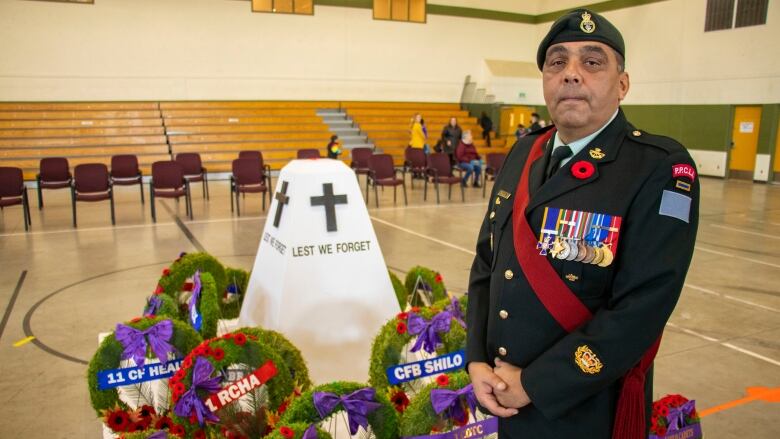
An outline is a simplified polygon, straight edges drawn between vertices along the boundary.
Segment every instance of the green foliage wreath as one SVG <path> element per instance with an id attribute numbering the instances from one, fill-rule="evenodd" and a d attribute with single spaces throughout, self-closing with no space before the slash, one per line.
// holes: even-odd
<path id="1" fill-rule="evenodd" d="M 407 291 L 409 301 L 412 301 L 416 286 L 419 279 L 431 289 L 433 302 L 444 300 L 447 296 L 446 288 L 442 277 L 439 273 L 427 268 L 420 266 L 415 266 L 410 269 L 407 274 L 405 280 L 405 287 Z M 411 305 L 423 305 L 420 303 L 411 303 Z"/>
<path id="2" fill-rule="evenodd" d="M 297 388 L 301 391 L 306 391 L 312 386 L 307 365 L 299 349 L 294 345 L 284 336 L 276 331 L 264 329 L 257 327 L 244 327 L 234 331 L 257 337 L 258 341 L 264 344 L 275 348 L 286 364 L 290 372 L 291 377 Z"/>
<path id="3" fill-rule="evenodd" d="M 289 369 L 277 350 L 271 346 L 259 341 L 256 336 L 238 331 L 205 341 L 193 349 L 183 360 L 181 369 L 168 381 L 172 390 L 171 407 L 171 418 L 175 424 L 183 426 L 186 432 L 186 437 L 190 437 L 202 430 L 216 435 L 228 420 L 222 418 L 220 424 L 206 424 L 205 429 L 201 427 L 196 419 L 178 417 L 173 411 L 178 400 L 192 385 L 192 373 L 196 358 L 201 357 L 210 362 L 216 371 L 223 371 L 240 366 L 249 374 L 270 360 L 274 363 L 278 373 L 266 383 L 267 400 L 261 400 L 258 392 L 249 392 L 250 404 L 257 412 L 263 410 L 276 411 L 294 391 L 294 386 Z M 232 417 L 241 413 L 237 406 L 238 402 L 234 402 L 216 413 L 225 414 Z M 205 400 L 208 395 L 202 391 L 198 391 L 198 396 Z M 223 378 L 223 385 L 228 380 Z"/>
<path id="4" fill-rule="evenodd" d="M 445 385 L 435 382 L 424 387 L 412 400 L 410 404 L 403 414 L 401 421 L 401 437 L 426 435 L 430 434 L 435 427 L 438 432 L 449 431 L 456 427 L 453 421 L 447 418 L 444 414 L 436 414 L 431 403 L 431 390 L 436 388 L 447 389 L 455 391 L 459 390 L 471 383 L 470 379 L 467 373 L 463 371 L 440 375 L 440 377 L 446 376 Z"/>
<path id="5" fill-rule="evenodd" d="M 316 387 L 304 393 L 292 403 L 283 416 L 278 425 L 306 424 L 307 427 L 313 423 L 319 423 L 321 419 L 314 405 L 313 396 L 315 392 L 329 392 L 341 396 L 351 393 L 366 387 L 366 385 L 352 382 L 335 382 Z M 399 439 L 399 422 L 397 413 L 382 391 L 376 391 L 376 400 L 381 406 L 375 411 L 368 415 L 368 421 L 374 436 L 378 439 Z M 345 410 L 340 403 L 333 413 Z"/>
<path id="6" fill-rule="evenodd" d="M 216 291 L 220 294 L 225 291 L 227 284 L 227 279 L 224 266 L 214 257 L 204 252 L 190 253 L 184 254 L 172 263 L 170 267 L 163 271 L 163 276 L 159 279 L 158 284 L 166 294 L 170 295 L 176 299 L 184 284 L 187 279 L 193 276 L 196 271 L 200 270 L 201 274 L 208 273 L 213 277 L 215 283 Z"/>
<path id="7" fill-rule="evenodd" d="M 102 342 L 88 365 L 87 378 L 91 403 L 98 416 L 103 416 L 104 411 L 119 407 L 126 410 L 130 408 L 120 399 L 116 388 L 103 390 L 98 390 L 98 372 L 103 370 L 116 369 L 120 367 L 121 357 L 124 349 L 112 331 Z M 182 322 L 172 319 L 158 316 L 154 318 L 147 318 L 135 319 L 124 324 L 139 330 L 145 330 L 163 320 L 171 320 L 174 328 L 170 343 L 181 355 L 187 354 L 202 341 L 201 336 L 188 325 Z M 147 353 L 147 358 L 152 358 L 153 354 Z"/>
<path id="8" fill-rule="evenodd" d="M 408 333 L 407 322 L 408 313 L 403 312 L 387 322 L 381 329 L 373 341 L 369 369 L 369 384 L 373 387 L 385 391 L 390 385 L 386 373 L 387 368 L 407 362 L 403 356 L 404 348 L 416 337 Z M 441 335 L 442 345 L 436 350 L 439 355 L 457 351 L 465 348 L 465 329 L 453 320 L 449 332 Z M 412 311 L 428 320 L 443 310 L 443 307 L 413 308 Z M 440 304 L 446 305 L 445 301 Z"/>

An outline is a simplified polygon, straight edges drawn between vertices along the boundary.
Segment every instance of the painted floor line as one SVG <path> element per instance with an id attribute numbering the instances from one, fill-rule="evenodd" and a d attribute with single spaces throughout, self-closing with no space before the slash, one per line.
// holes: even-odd
<path id="1" fill-rule="evenodd" d="M 721 229 L 728 230 L 741 233 L 760 237 L 769 239 L 780 240 L 780 236 L 763 233 L 756 232 L 745 230 L 730 226 L 721 224 L 710 224 L 711 227 L 719 228 Z"/>
<path id="2" fill-rule="evenodd" d="M 737 346 L 730 343 L 721 341 L 715 338 L 693 331 L 670 322 L 667 322 L 667 326 L 674 328 L 682 332 L 702 339 L 714 343 L 716 343 L 722 346 L 752 357 L 780 367 L 780 361 L 776 360 L 746 349 Z"/>
<path id="3" fill-rule="evenodd" d="M 464 248 L 451 243 L 434 238 L 414 231 L 381 219 L 371 216 L 372 220 L 385 225 L 405 232 L 418 237 L 458 250 L 473 256 L 476 254 L 475 251 Z"/>
<path id="4" fill-rule="evenodd" d="M 780 226 L 780 223 L 771 221 L 768 221 L 750 218 L 746 214 L 742 214 L 741 217 L 748 221 L 754 222 L 771 225 L 776 226 Z"/>
<path id="5" fill-rule="evenodd" d="M 780 268 L 780 264 L 776 264 L 764 261 L 758 259 L 750 258 L 739 256 L 729 253 L 722 252 L 701 247 L 697 245 L 695 248 L 697 250 L 722 256 L 733 258 L 768 266 L 775 268 Z"/>
<path id="6" fill-rule="evenodd" d="M 780 310 L 775 308 L 760 304 L 744 299 L 739 298 L 726 294 L 717 292 L 712 290 L 688 283 L 685 283 L 684 286 L 703 293 L 719 297 L 762 309 L 773 312 L 780 313 Z"/>
<path id="7" fill-rule="evenodd" d="M 719 343 L 722 345 L 729 348 L 742 353 L 775 365 L 780 367 L 780 361 L 775 360 L 757 353 L 751 351 L 734 345 L 729 343 Z"/>
<path id="8" fill-rule="evenodd" d="M 29 336 L 27 337 L 22 339 L 14 343 L 13 342 L 13 347 L 19 347 L 24 345 L 35 339 L 35 336 Z"/>

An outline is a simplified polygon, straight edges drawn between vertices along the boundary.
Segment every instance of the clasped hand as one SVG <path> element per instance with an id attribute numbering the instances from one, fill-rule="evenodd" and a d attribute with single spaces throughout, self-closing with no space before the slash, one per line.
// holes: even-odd
<path id="1" fill-rule="evenodd" d="M 509 417 L 517 414 L 519 409 L 527 405 L 531 402 L 521 383 L 522 369 L 508 363 L 504 362 L 497 358 L 495 362 L 495 369 L 486 363 L 469 363 L 468 370 L 475 394 L 480 404 L 496 416 L 503 417 Z"/>

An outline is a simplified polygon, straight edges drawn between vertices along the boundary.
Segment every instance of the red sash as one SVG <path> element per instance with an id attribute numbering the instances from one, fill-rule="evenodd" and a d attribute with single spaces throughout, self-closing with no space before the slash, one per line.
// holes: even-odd
<path id="1" fill-rule="evenodd" d="M 544 146 L 556 131 L 550 130 L 535 141 L 526 161 L 516 189 L 513 211 L 514 248 L 520 266 L 531 288 L 547 310 L 553 317 L 567 332 L 571 332 L 592 318 L 592 314 L 563 281 L 546 258 L 535 251 L 537 242 L 536 236 L 528 223 L 525 213 L 529 200 L 529 176 L 531 164 L 544 155 Z M 639 363 L 629 370 L 624 377 L 615 417 L 612 439 L 634 439 L 646 437 L 645 406 L 645 394 L 644 390 L 646 374 L 654 359 L 660 345 L 661 336 L 643 356 Z"/>

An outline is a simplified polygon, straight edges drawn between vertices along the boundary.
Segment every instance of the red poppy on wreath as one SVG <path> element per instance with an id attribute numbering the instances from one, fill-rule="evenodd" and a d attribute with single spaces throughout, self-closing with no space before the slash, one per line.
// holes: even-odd
<path id="1" fill-rule="evenodd" d="M 159 295 L 163 293 L 164 293 L 164 288 L 159 284 L 158 284 L 155 289 L 154 292 L 155 295 Z"/>
<path id="2" fill-rule="evenodd" d="M 407 327 L 406 323 L 401 321 L 402 322 L 398 322 L 396 326 L 396 332 L 399 334 L 405 334 L 407 331 Z"/>
<path id="3" fill-rule="evenodd" d="M 436 377 L 436 379 L 437 385 L 443 387 L 449 385 L 449 378 L 446 374 L 442 374 Z"/>
<path id="4" fill-rule="evenodd" d="M 246 343 L 247 339 L 246 335 L 242 333 L 238 333 L 233 337 L 233 341 L 236 345 L 241 346 L 242 346 Z"/>
<path id="5" fill-rule="evenodd" d="M 173 425 L 172 421 L 169 417 L 165 416 L 166 417 L 161 417 L 155 422 L 154 427 L 154 428 L 158 430 L 167 429 L 171 429 Z"/>
<path id="6" fill-rule="evenodd" d="M 172 378 L 176 380 L 174 381 L 179 381 L 185 378 L 187 372 L 182 369 L 178 369 Z"/>
<path id="7" fill-rule="evenodd" d="M 206 439 L 206 435 L 204 431 L 203 430 L 199 430 L 194 433 L 194 439 Z"/>
<path id="8" fill-rule="evenodd" d="M 234 334 L 230 333 L 227 333 L 222 336 L 223 339 L 230 339 L 234 337 Z"/>
<path id="9" fill-rule="evenodd" d="M 173 386 L 172 389 L 173 393 L 178 396 L 182 394 L 186 391 L 186 387 L 184 383 L 180 382 L 176 382 Z"/>
<path id="10" fill-rule="evenodd" d="M 402 312 L 398 314 L 397 315 L 396 317 L 398 320 L 405 321 L 408 319 L 408 313 L 406 312 Z"/>
<path id="11" fill-rule="evenodd" d="M 141 422 L 133 422 L 135 423 L 131 423 L 126 431 L 126 432 L 130 433 L 142 431 L 146 430 L 149 426 Z"/>
<path id="12" fill-rule="evenodd" d="M 176 424 L 174 424 L 170 429 L 170 433 L 177 436 L 181 437 L 185 434 L 185 430 L 183 426 Z"/>
<path id="13" fill-rule="evenodd" d="M 213 358 L 217 361 L 221 361 L 224 359 L 225 353 L 223 349 L 221 348 L 217 348 L 213 350 L 213 355 L 212 353 Z"/>
<path id="14" fill-rule="evenodd" d="M 162 276 L 165 277 L 169 276 L 170 272 L 170 269 L 166 267 L 162 272 Z"/>
<path id="15" fill-rule="evenodd" d="M 592 176 L 595 172 L 595 168 L 593 164 L 584 160 L 582 160 L 577 162 L 572 165 L 571 170 L 573 176 L 579 179 L 586 179 Z"/>
<path id="16" fill-rule="evenodd" d="M 141 321 L 142 319 L 142 317 L 136 317 L 132 319 L 129 321 L 132 323 L 137 323 Z"/>
<path id="17" fill-rule="evenodd" d="M 442 275 L 439 273 L 437 273 L 435 277 L 435 282 L 438 283 L 442 283 L 443 279 Z"/>
<path id="18" fill-rule="evenodd" d="M 411 308 L 411 311 L 415 313 L 419 313 L 421 308 L 416 306 Z"/>
<path id="19" fill-rule="evenodd" d="M 118 409 L 113 411 L 109 412 L 106 418 L 106 422 L 109 427 L 112 430 L 117 432 L 126 431 L 131 423 L 129 415 L 123 410 Z"/>
<path id="20" fill-rule="evenodd" d="M 410 403 L 410 401 L 408 397 L 404 391 L 400 389 L 396 391 L 391 395 L 391 401 L 396 409 L 399 413 L 403 413 Z"/>
<path id="21" fill-rule="evenodd" d="M 182 287 L 182 291 L 190 292 L 193 291 L 194 287 L 194 284 L 191 282 L 185 282 Z"/>
<path id="22" fill-rule="evenodd" d="M 294 431 L 290 428 L 285 426 L 283 426 L 279 428 L 279 430 L 280 434 L 284 437 L 288 439 L 292 439 L 295 435 Z"/>

